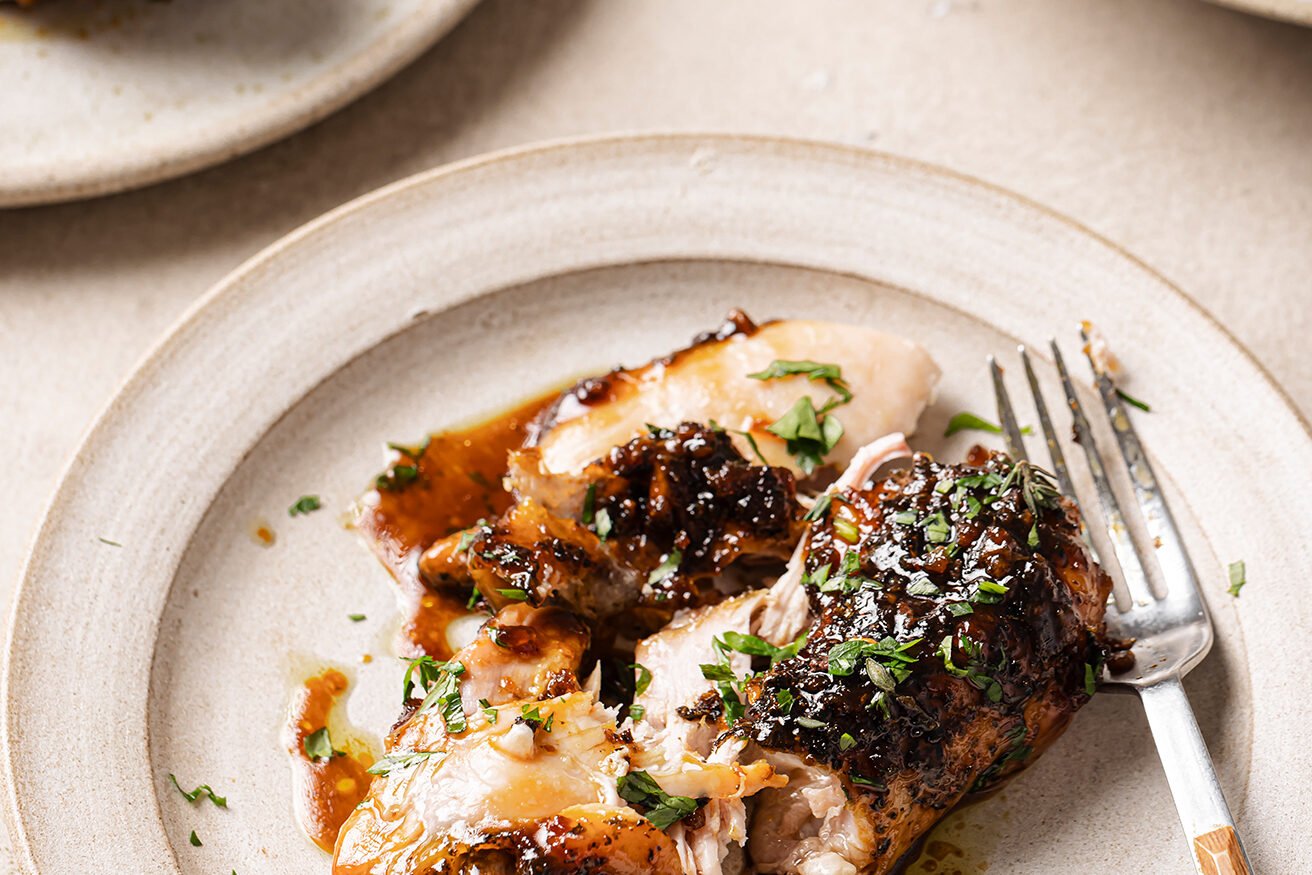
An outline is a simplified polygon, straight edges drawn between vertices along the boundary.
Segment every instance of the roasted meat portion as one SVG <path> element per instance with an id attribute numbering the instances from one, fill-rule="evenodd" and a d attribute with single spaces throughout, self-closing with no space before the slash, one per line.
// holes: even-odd
<path id="1" fill-rule="evenodd" d="M 647 747 L 617 725 L 615 711 L 598 702 L 596 676 L 580 686 L 577 675 L 588 631 L 562 610 L 515 604 L 504 609 L 449 663 L 418 660 L 407 680 L 407 711 L 389 736 L 367 796 L 340 831 L 334 858 L 334 875 L 442 875 L 446 873 L 562 875 L 569 873 L 684 873 L 683 819 L 706 820 L 701 810 L 723 799 L 737 799 L 783 783 L 767 763 L 716 762 L 691 754 L 670 754 L 658 744 Z"/>
<path id="2" fill-rule="evenodd" d="M 993 454 L 980 466 L 944 465 L 918 454 L 912 466 L 871 487 L 836 491 L 809 535 L 801 577 L 812 623 L 800 653 L 757 674 L 745 683 L 746 713 L 732 729 L 752 742 L 744 756 L 761 755 L 790 780 L 787 789 L 759 796 L 750 829 L 749 853 L 758 872 L 886 873 L 947 811 L 969 794 L 996 786 L 1053 742 L 1094 689 L 1104 655 L 1102 616 L 1112 583 L 1084 549 L 1074 508 L 1060 497 L 1041 470 Z"/>
<path id="3" fill-rule="evenodd" d="M 475 587 L 496 608 L 514 602 L 563 605 L 594 622 L 623 615 L 648 630 L 669 619 L 676 609 L 714 602 L 723 597 L 711 581 L 738 560 L 772 561 L 780 565 L 788 558 L 804 526 L 792 473 L 786 468 L 749 464 L 722 429 L 685 422 L 671 429 L 654 428 L 612 450 L 576 475 L 553 475 L 542 470 L 532 449 L 515 455 L 508 480 L 518 500 L 501 518 L 432 546 L 420 561 L 421 574 L 431 586 Z"/>

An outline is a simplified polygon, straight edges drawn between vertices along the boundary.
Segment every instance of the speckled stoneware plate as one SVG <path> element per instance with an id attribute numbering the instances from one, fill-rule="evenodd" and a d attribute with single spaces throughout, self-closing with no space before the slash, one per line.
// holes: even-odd
<path id="1" fill-rule="evenodd" d="M 0 1 L 0 206 L 46 203 L 110 193 L 185 174 L 253 150 L 316 121 L 383 81 L 443 36 L 477 0 L 175 0 L 44 0 L 31 9 Z"/>
<path id="2" fill-rule="evenodd" d="M 1299 660 L 1312 626 L 1307 580 L 1312 564 L 1312 439 L 1278 389 L 1221 326 L 1145 265 L 1084 229 L 1010 194 L 941 170 L 868 151 L 791 141 L 689 135 L 604 139 L 545 146 L 472 160 L 403 181 L 327 215 L 259 255 L 208 295 L 146 360 L 92 430 L 53 502 L 14 604 L 5 692 L 7 806 L 20 856 L 29 871 L 168 873 L 327 873 L 329 860 L 300 834 L 292 818 L 289 763 L 278 739 L 290 691 L 310 666 L 350 666 L 349 722 L 375 737 L 394 720 L 401 665 L 387 654 L 396 623 L 390 579 L 338 516 L 382 465 L 382 442 L 471 421 L 574 376 L 670 351 L 739 305 L 756 317 L 808 316 L 877 325 L 919 339 L 944 367 L 943 386 L 914 443 L 955 458 L 972 438 L 940 439 L 947 417 L 964 408 L 991 413 L 983 356 L 1057 335 L 1076 359 L 1076 320 L 1097 320 L 1127 365 L 1130 389 L 1155 409 L 1136 418 L 1175 497 L 1217 624 L 1217 646 L 1187 684 L 1259 872 L 1312 872 L 1308 680 Z M 1185 845 L 1136 699 L 1098 695 L 1054 748 L 998 796 L 951 816 L 937 831 L 948 859 L 911 872 L 1189 872 Z M 186 784 L 210 782 L 230 807 L 190 806 L 166 781 L 172 771 Z M 285 508 L 302 493 L 320 493 L 332 511 L 289 520 Z M 1238 601 L 1225 594 L 1225 563 L 1246 559 L 1249 584 Z M 263 548 L 248 535 L 256 520 L 272 520 L 277 543 Z"/>
<path id="3" fill-rule="evenodd" d="M 1219 5 L 1261 16 L 1308 26 L 1312 26 L 1312 0 L 1208 0 Z"/>

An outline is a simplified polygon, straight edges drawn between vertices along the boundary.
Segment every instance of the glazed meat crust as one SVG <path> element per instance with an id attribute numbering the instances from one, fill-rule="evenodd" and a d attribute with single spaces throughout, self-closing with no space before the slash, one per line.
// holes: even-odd
<path id="1" fill-rule="evenodd" d="M 1103 659 L 1102 614 L 1112 584 L 1083 548 L 1077 519 L 1040 472 L 993 455 L 982 467 L 943 465 L 919 454 L 911 467 L 869 490 L 847 490 L 834 496 L 824 519 L 812 529 L 806 566 L 813 623 L 809 639 L 797 657 L 780 663 L 749 682 L 747 716 L 735 727 L 767 751 L 787 752 L 843 776 L 848 796 L 873 831 L 872 854 L 856 865 L 864 871 L 885 873 L 935 821 L 966 794 L 995 786 L 1055 739 L 1091 693 Z"/>
<path id="2" fill-rule="evenodd" d="M 671 429 L 653 428 L 588 466 L 579 476 L 518 476 L 519 502 L 495 522 L 480 528 L 467 546 L 468 573 L 494 608 L 515 600 L 568 606 L 594 622 L 622 615 L 637 621 L 638 628 L 653 628 L 668 620 L 676 609 L 717 602 L 722 596 L 707 581 L 740 559 L 786 560 L 803 527 L 793 476 L 788 469 L 748 464 L 723 430 L 686 422 Z M 429 581 L 449 584 L 460 577 L 450 563 L 461 556 L 449 544 L 430 550 L 422 566 Z"/>

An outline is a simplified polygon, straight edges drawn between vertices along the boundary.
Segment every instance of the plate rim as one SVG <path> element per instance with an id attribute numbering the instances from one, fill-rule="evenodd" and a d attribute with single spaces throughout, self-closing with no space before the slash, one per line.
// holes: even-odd
<path id="1" fill-rule="evenodd" d="M 37 164 L 0 175 L 0 209 L 60 204 L 129 191 L 178 178 L 242 157 L 298 132 L 331 115 L 384 83 L 438 42 L 478 4 L 480 0 L 440 0 L 435 4 L 424 4 L 359 52 L 295 89 L 268 91 L 270 98 L 246 116 L 240 128 L 216 123 L 201 129 L 202 134 L 164 151 L 159 146 L 86 157 L 75 162 Z M 75 168 L 65 172 L 65 164 Z"/>
<path id="2" fill-rule="evenodd" d="M 1312 2 L 1303 2 L 1303 0 L 1207 0 L 1213 4 L 1234 11 L 1256 16 L 1273 21 L 1304 26 L 1312 26 Z"/>
<path id="3" fill-rule="evenodd" d="M 1244 345 L 1196 301 L 1139 258 L 1076 221 L 1012 191 L 937 165 L 848 144 L 780 136 L 681 132 L 648 132 L 639 134 L 601 135 L 564 138 L 491 152 L 421 172 L 361 196 L 301 226 L 248 259 L 197 299 L 143 356 L 86 431 L 59 478 L 59 484 L 49 498 L 36 534 L 30 544 L 8 612 L 3 672 L 0 678 L 0 747 L 0 762 L 5 780 L 4 812 L 20 863 L 28 871 L 37 871 L 30 841 L 23 827 L 23 803 L 17 791 L 14 737 L 16 710 L 13 695 L 15 634 L 26 603 L 41 584 L 34 574 L 37 561 L 57 537 L 71 479 L 81 465 L 91 464 L 95 436 L 110 427 L 136 393 L 149 388 L 152 371 L 163 366 L 166 354 L 182 334 L 216 313 L 233 290 L 307 239 L 379 202 L 448 177 L 500 163 L 576 149 L 658 143 L 687 146 L 722 143 L 749 146 L 781 148 L 800 160 L 818 154 L 842 154 L 857 160 L 873 160 L 903 171 L 946 179 L 1057 222 L 1076 235 L 1105 248 L 1193 310 L 1245 360 L 1275 401 L 1288 412 L 1312 447 L 1312 426 L 1280 385 Z"/>

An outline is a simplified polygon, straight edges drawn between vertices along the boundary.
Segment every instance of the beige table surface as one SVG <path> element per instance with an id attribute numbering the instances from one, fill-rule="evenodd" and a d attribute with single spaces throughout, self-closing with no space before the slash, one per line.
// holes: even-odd
<path id="1" fill-rule="evenodd" d="M 304 134 L 228 165 L 154 188 L 86 203 L 0 213 L 0 442 L 5 500 L 0 507 L 0 600 L 7 602 L 40 514 L 80 436 L 140 356 L 206 288 L 272 240 L 330 208 L 399 177 L 477 153 L 546 138 L 623 130 L 681 129 L 783 133 L 860 144 L 943 164 L 1023 193 L 1085 223 L 1134 252 L 1190 293 L 1251 348 L 1305 413 L 1312 411 L 1312 368 L 1307 364 L 1312 328 L 1312 32 L 1187 0 L 797 0 L 488 0 L 446 40 L 390 83 Z"/>

